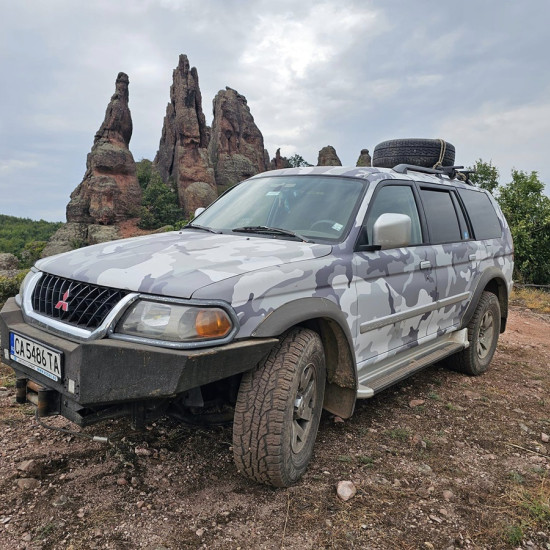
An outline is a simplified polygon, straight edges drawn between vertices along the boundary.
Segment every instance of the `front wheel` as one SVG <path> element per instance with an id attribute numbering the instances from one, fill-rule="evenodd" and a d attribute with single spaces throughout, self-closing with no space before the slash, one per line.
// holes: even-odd
<path id="1" fill-rule="evenodd" d="M 297 481 L 305 471 L 312 455 L 323 404 L 325 383 L 325 358 L 322 344 L 318 334 L 308 329 L 296 328 L 288 332 L 271 352 L 263 364 L 243 376 L 235 408 L 233 435 L 234 460 L 238 470 L 255 481 L 285 488 Z"/>
<path id="2" fill-rule="evenodd" d="M 468 338 L 470 346 L 466 349 L 448 358 L 448 365 L 455 370 L 472 375 L 479 375 L 485 372 L 489 366 L 497 346 L 501 322 L 499 301 L 495 294 L 484 291 L 482 295 L 472 318 L 468 326 Z"/>

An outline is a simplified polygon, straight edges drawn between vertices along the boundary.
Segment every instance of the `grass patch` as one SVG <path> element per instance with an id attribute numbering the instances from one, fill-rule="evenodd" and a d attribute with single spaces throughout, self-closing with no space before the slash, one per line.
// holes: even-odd
<path id="1" fill-rule="evenodd" d="M 516 521 L 512 527 L 521 526 L 522 532 L 528 529 L 533 531 L 546 530 L 550 524 L 550 484 L 546 478 L 543 478 L 539 486 L 534 488 L 533 487 L 515 486 L 509 496 L 510 503 L 513 508 Z"/>
<path id="2" fill-rule="evenodd" d="M 511 296 L 512 303 L 526 307 L 530 309 L 541 313 L 550 314 L 550 292 L 538 289 L 526 287 L 515 287 Z"/>
<path id="3" fill-rule="evenodd" d="M 410 434 L 408 430 L 403 428 L 396 428 L 386 432 L 391 438 L 397 440 L 402 441 L 406 441 L 410 438 Z"/>
<path id="4" fill-rule="evenodd" d="M 375 462 L 373 458 L 365 455 L 364 455 L 357 457 L 360 464 L 364 465 L 368 467 L 373 467 Z"/>
<path id="5" fill-rule="evenodd" d="M 521 544 L 524 535 L 522 525 L 510 525 L 506 527 L 505 536 L 505 541 L 509 544 L 513 546 L 517 546 L 517 545 Z"/>
<path id="6" fill-rule="evenodd" d="M 519 473 L 515 471 L 510 471 L 508 474 L 509 479 L 515 483 L 520 484 L 524 484 L 525 480 L 525 478 Z"/>
<path id="7" fill-rule="evenodd" d="M 0 364 L 0 386 L 10 388 L 15 387 L 16 379 L 15 372 L 9 367 L 5 365 Z"/>

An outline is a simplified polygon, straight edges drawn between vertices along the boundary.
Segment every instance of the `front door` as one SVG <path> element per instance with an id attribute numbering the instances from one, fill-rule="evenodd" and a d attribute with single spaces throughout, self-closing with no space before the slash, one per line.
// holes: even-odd
<path id="1" fill-rule="evenodd" d="M 374 223 L 382 213 L 406 214 L 412 221 L 411 245 L 399 248 L 365 252 L 355 252 L 354 259 L 358 314 L 359 319 L 356 338 L 356 356 L 359 370 L 384 357 L 417 345 L 428 336 L 437 332 L 437 327 L 433 320 L 436 300 L 435 257 L 432 248 L 425 243 L 424 232 L 418 210 L 416 191 L 412 183 L 392 180 L 380 184 L 374 194 L 364 222 L 364 238 L 371 244 Z"/>

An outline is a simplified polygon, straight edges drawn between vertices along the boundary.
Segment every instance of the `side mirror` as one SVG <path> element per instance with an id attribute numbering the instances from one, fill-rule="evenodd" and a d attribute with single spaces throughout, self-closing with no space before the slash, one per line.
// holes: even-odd
<path id="1" fill-rule="evenodd" d="M 199 216 L 205 209 L 204 207 L 200 207 L 195 210 L 194 215 L 195 218 Z"/>
<path id="2" fill-rule="evenodd" d="M 410 217 L 406 215 L 394 213 L 385 213 L 378 217 L 373 226 L 373 244 L 381 249 L 387 249 L 408 246 L 411 241 L 412 222 Z"/>

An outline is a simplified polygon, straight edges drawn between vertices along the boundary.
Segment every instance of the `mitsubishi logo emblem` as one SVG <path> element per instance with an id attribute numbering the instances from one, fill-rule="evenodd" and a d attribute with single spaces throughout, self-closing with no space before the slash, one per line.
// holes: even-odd
<path id="1" fill-rule="evenodd" d="M 69 290 L 68 290 L 63 294 L 63 298 L 56 304 L 55 309 L 62 309 L 63 313 L 68 311 L 68 307 L 69 305 L 67 301 L 69 297 Z"/>

